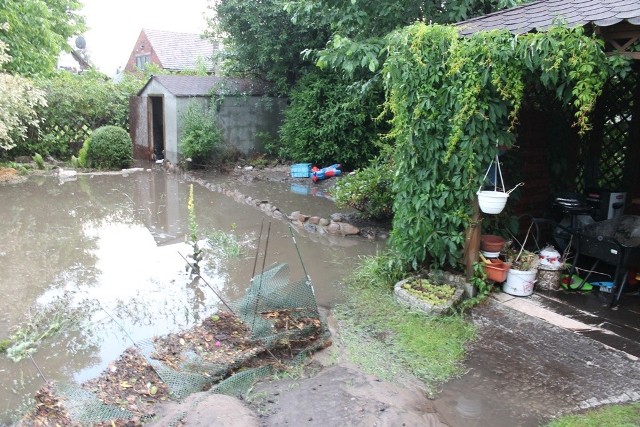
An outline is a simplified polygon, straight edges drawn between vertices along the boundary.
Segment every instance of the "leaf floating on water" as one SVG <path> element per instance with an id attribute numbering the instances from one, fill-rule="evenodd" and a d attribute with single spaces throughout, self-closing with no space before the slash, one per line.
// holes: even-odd
<path id="1" fill-rule="evenodd" d="M 134 387 L 126 381 L 122 381 L 121 383 L 120 381 L 120 386 L 123 388 L 129 388 Z"/>
<path id="2" fill-rule="evenodd" d="M 154 385 L 149 388 L 149 394 L 153 396 L 156 395 L 157 391 L 158 391 L 158 387 Z"/>

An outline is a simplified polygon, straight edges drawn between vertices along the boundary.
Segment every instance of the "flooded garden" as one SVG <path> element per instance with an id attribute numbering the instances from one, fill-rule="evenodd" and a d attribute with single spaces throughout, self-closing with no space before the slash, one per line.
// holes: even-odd
<path id="1" fill-rule="evenodd" d="M 286 214 L 295 210 L 327 216 L 336 209 L 329 197 L 304 184 L 243 183 L 212 177 L 199 178 L 193 186 L 194 213 L 200 238 L 213 244 L 200 270 L 205 281 L 193 280 L 185 260 L 193 249 L 185 239 L 189 232 L 189 212 L 187 206 L 191 179 L 156 168 L 135 170 L 128 174 L 93 174 L 74 176 L 32 176 L 25 182 L 1 186 L 0 223 L 0 288 L 3 295 L 0 314 L 0 336 L 6 349 L 6 357 L 0 358 L 0 424 L 11 423 L 30 407 L 34 393 L 48 381 L 77 384 L 95 378 L 128 348 L 143 340 L 193 327 L 222 307 L 222 300 L 235 301 L 243 295 L 254 273 L 274 263 L 288 263 L 293 279 L 310 275 L 319 307 L 329 307 L 340 300 L 341 280 L 349 274 L 358 256 L 377 253 L 383 243 L 362 238 L 331 238 L 291 228 L 287 219 L 273 218 L 257 207 L 241 203 L 223 192 L 211 190 L 204 182 L 270 200 Z M 270 230 L 268 247 L 258 245 L 261 228 Z"/>

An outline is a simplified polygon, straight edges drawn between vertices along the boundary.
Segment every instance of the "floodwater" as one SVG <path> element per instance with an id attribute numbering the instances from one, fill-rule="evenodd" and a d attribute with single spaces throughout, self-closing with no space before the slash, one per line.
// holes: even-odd
<path id="1" fill-rule="evenodd" d="M 375 254 L 383 244 L 359 238 L 333 239 L 294 231 L 302 260 L 298 255 L 287 223 L 267 216 L 260 210 L 194 183 L 195 216 L 200 236 L 217 230 L 236 236 L 242 248 L 240 257 L 228 258 L 222 253 L 210 256 L 202 269 L 209 286 L 191 281 L 183 257 L 191 252 L 184 236 L 188 234 L 188 199 L 190 182 L 159 169 L 147 169 L 127 175 L 81 175 L 65 183 L 56 177 L 33 177 L 24 183 L 0 186 L 0 340 L 19 330 L 24 332 L 23 341 L 34 340 L 31 325 L 40 325 L 39 334 L 48 334 L 32 354 L 14 348 L 13 357 L 22 360 L 15 362 L 6 357 L 0 357 L 0 424 L 10 423 L 45 380 L 79 383 L 98 376 L 123 350 L 144 339 L 190 327 L 208 314 L 222 308 L 221 299 L 232 300 L 242 294 L 254 272 L 277 261 L 290 264 L 292 280 L 303 279 L 305 268 L 312 280 L 319 305 L 329 307 L 340 298 L 341 280 L 348 274 L 359 256 Z M 262 183 L 244 189 L 270 201 L 270 191 L 285 213 L 295 210 L 321 215 L 336 211 L 330 199 L 303 189 Z M 262 224 L 263 230 L 260 247 L 256 247 Z M 267 248 L 266 229 L 270 229 Z"/>

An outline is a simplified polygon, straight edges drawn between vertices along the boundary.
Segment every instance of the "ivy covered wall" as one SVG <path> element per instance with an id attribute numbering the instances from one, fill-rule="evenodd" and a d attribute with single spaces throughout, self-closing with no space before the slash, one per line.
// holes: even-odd
<path id="1" fill-rule="evenodd" d="M 382 70 L 387 94 L 386 108 L 393 114 L 391 136 L 396 142 L 394 162 L 396 168 L 393 185 L 395 195 L 392 246 L 402 261 L 416 269 L 424 265 L 434 267 L 457 266 L 462 253 L 464 234 L 473 212 L 473 201 L 487 166 L 496 153 L 498 146 L 513 146 L 518 115 L 527 89 L 538 87 L 553 91 L 560 103 L 571 111 L 575 126 L 582 135 L 590 130 L 589 116 L 606 80 L 613 74 L 623 72 L 629 65 L 620 56 L 608 57 L 604 54 L 602 41 L 578 28 L 554 27 L 546 32 L 514 36 L 506 31 L 481 32 L 461 39 L 455 27 L 417 23 L 393 33 L 388 38 L 388 56 Z"/>

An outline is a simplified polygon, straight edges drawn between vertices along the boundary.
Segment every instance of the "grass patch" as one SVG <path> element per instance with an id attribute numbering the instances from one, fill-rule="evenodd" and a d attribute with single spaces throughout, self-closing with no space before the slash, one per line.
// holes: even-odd
<path id="1" fill-rule="evenodd" d="M 546 427 L 635 427 L 640 426 L 640 402 L 628 405 L 614 405 L 601 408 L 577 415 L 570 415 L 564 416 L 546 425 Z"/>
<path id="2" fill-rule="evenodd" d="M 396 303 L 391 290 L 393 283 L 388 282 L 389 278 L 400 279 L 394 274 L 390 274 L 390 270 L 384 270 L 384 277 L 378 276 L 371 271 L 380 271 L 380 261 L 385 266 L 389 265 L 386 260 L 366 258 L 360 265 L 349 282 L 346 302 L 337 306 L 335 312 L 341 328 L 341 335 L 351 361 L 363 367 L 365 371 L 385 379 L 391 379 L 403 372 L 413 375 L 423 381 L 430 392 L 434 392 L 440 384 L 453 377 L 459 376 L 464 370 L 463 361 L 465 354 L 465 344 L 475 336 L 475 328 L 460 315 L 437 317 L 428 317 L 421 313 L 412 312 Z"/>
<path id="3" fill-rule="evenodd" d="M 215 230 L 207 233 L 207 240 L 210 246 L 219 254 L 226 258 L 238 258 L 242 253 L 242 247 L 237 238 L 233 232 L 236 226 L 232 226 L 232 232 L 228 233 L 221 230 Z"/>
<path id="4" fill-rule="evenodd" d="M 84 324 L 94 306 L 89 301 L 78 307 L 71 307 L 70 303 L 71 299 L 70 295 L 65 294 L 53 301 L 48 305 L 43 307 L 37 306 L 28 309 L 25 321 L 21 324 L 13 328 L 10 336 L 1 340 L 0 345 L 1 352 L 14 362 L 19 362 L 35 353 L 43 341 L 54 336 L 82 330 Z"/>

